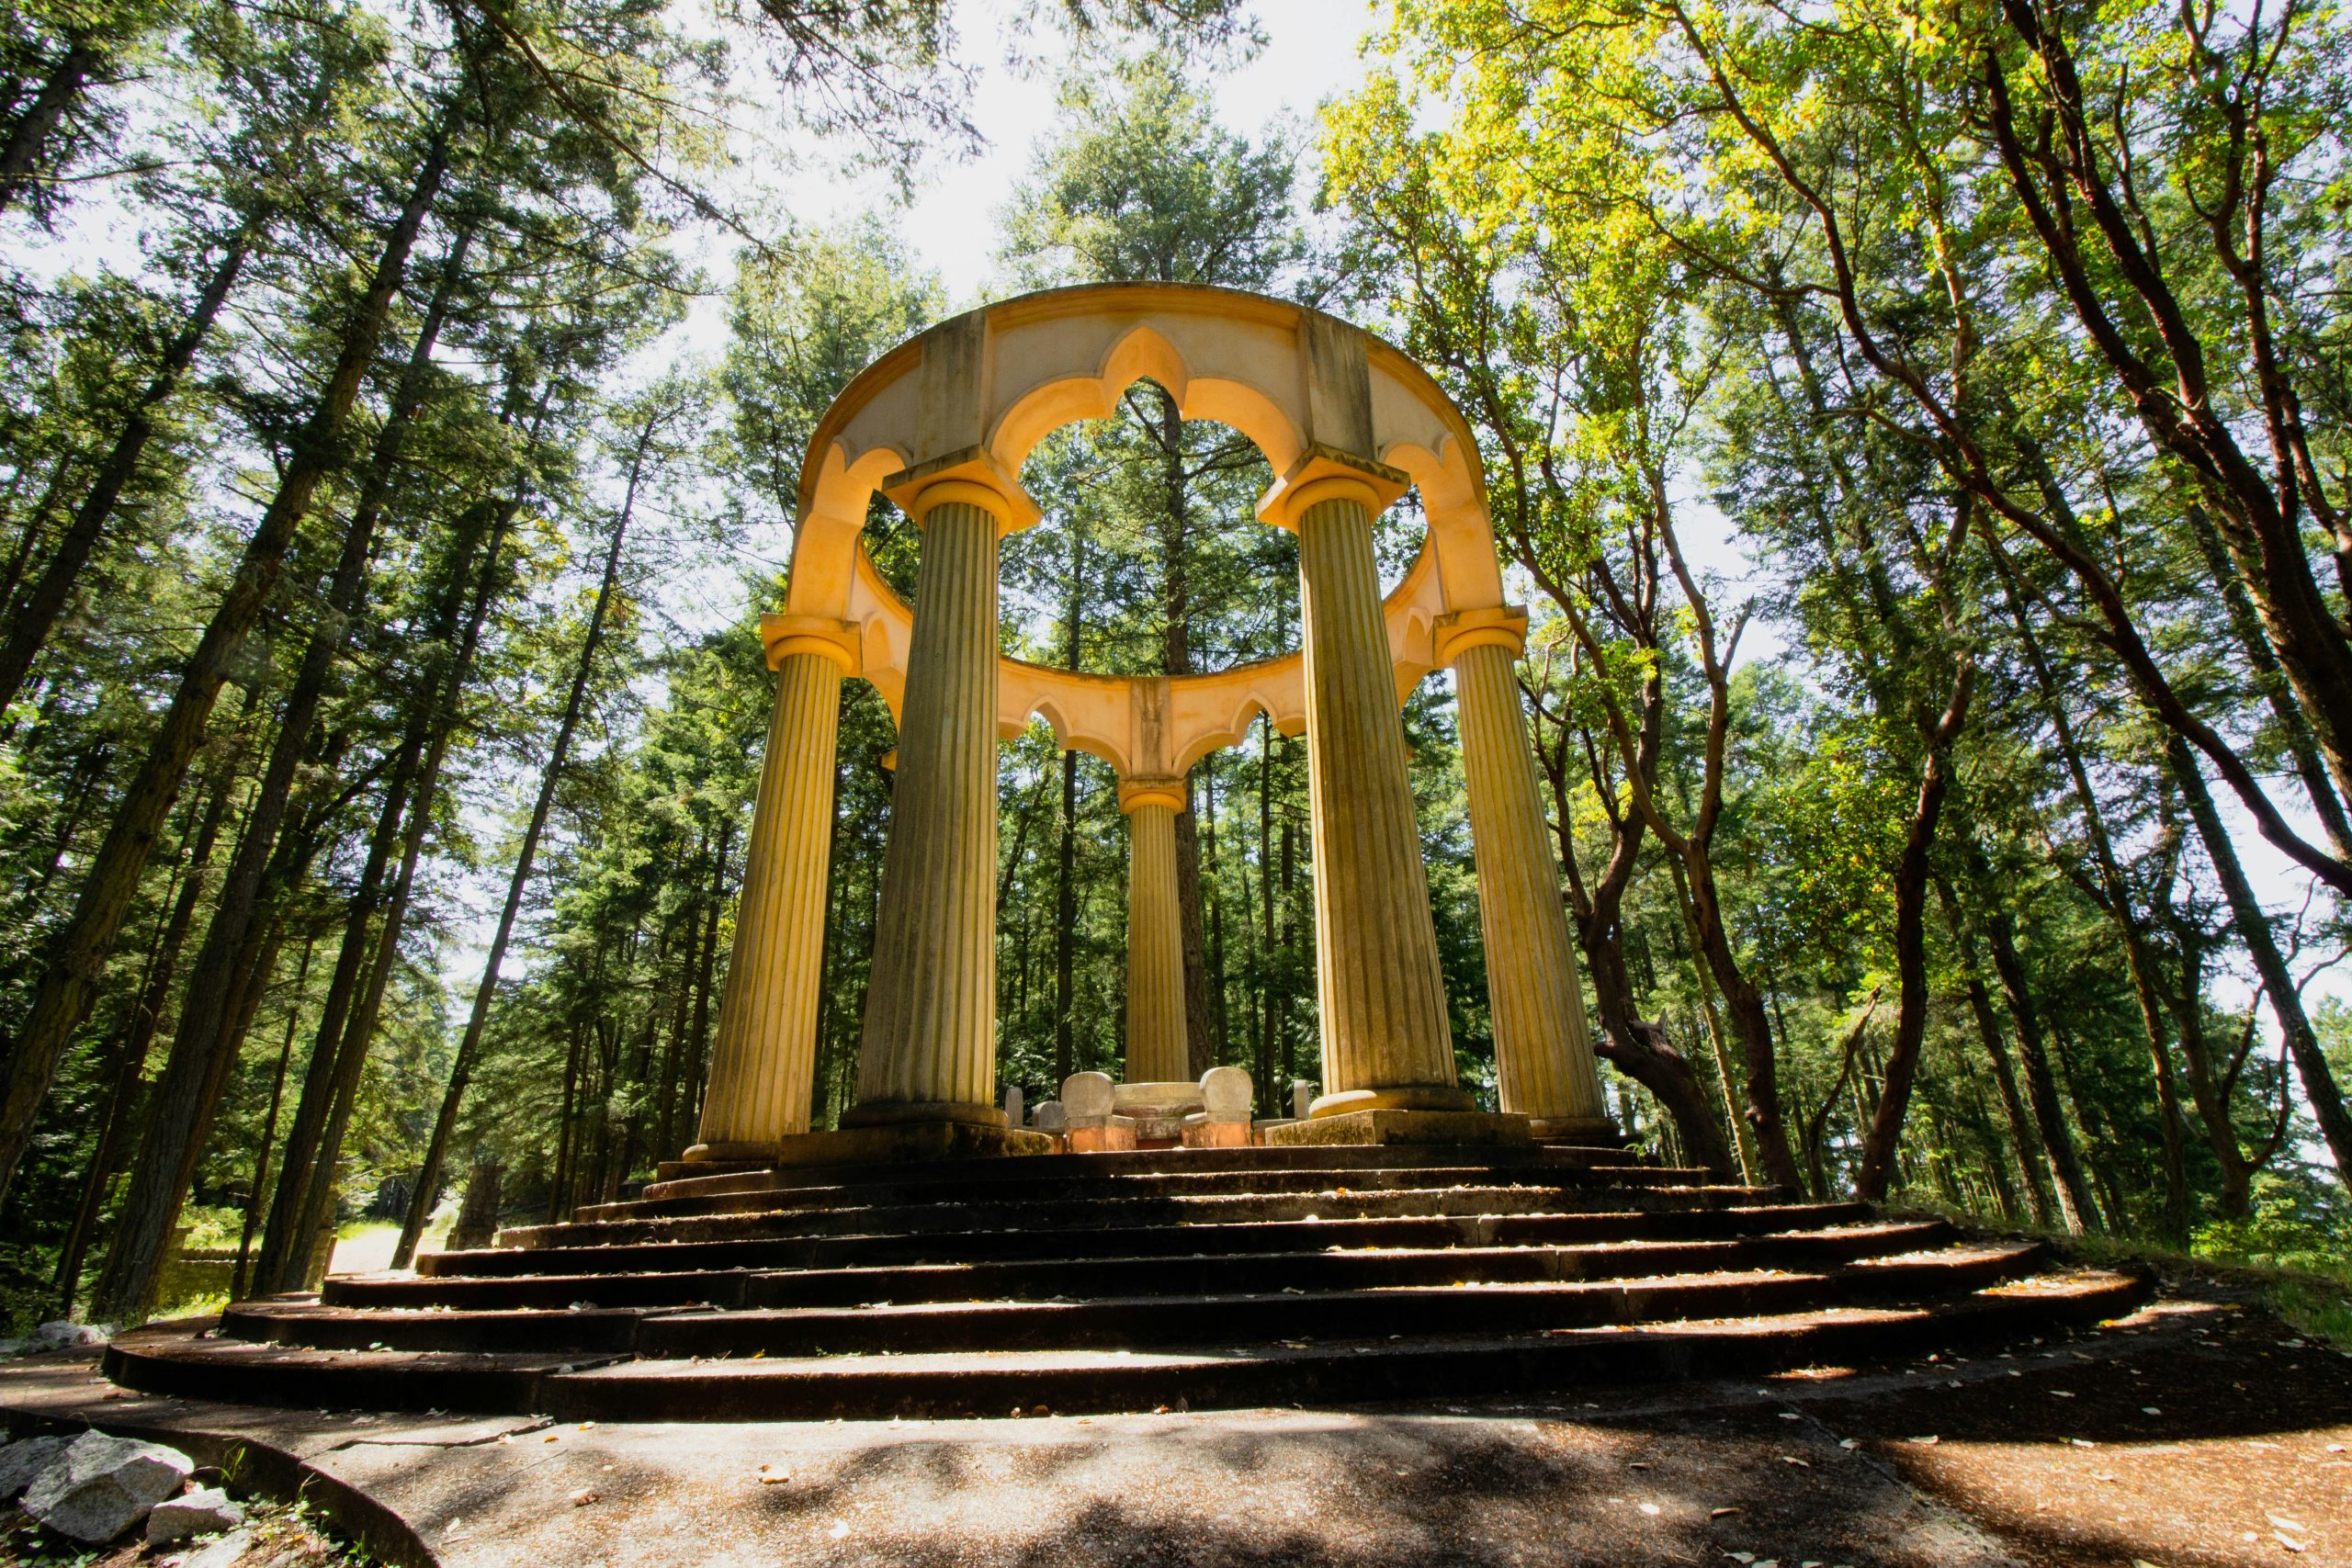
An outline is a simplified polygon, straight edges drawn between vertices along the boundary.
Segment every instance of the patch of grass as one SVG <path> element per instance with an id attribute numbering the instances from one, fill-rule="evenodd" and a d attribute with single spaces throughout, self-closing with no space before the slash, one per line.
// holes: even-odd
<path id="1" fill-rule="evenodd" d="M 2352 1353 L 2352 1289 L 2340 1280 L 2319 1275 L 2288 1275 L 2278 1280 L 2265 1292 L 2266 1304 L 2303 1334 L 2328 1341 L 2339 1349 Z"/>

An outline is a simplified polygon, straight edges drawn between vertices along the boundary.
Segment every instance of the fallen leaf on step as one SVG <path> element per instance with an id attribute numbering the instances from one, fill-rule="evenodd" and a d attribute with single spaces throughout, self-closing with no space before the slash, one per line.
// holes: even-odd
<path id="1" fill-rule="evenodd" d="M 1907 1440 L 1917 1445 L 1932 1446 L 1939 1442 L 1939 1435 L 1928 1435 L 1912 1438 Z"/>
<path id="2" fill-rule="evenodd" d="M 1739 1514 L 1743 1511 L 1738 1506 L 1713 1508 L 1710 1513 L 1710 1518 L 1721 1518 Z"/>
<path id="3" fill-rule="evenodd" d="M 593 1489 L 583 1488 L 571 1494 L 570 1500 L 572 1506 L 577 1507 L 588 1506 L 599 1501 L 599 1495 Z"/>

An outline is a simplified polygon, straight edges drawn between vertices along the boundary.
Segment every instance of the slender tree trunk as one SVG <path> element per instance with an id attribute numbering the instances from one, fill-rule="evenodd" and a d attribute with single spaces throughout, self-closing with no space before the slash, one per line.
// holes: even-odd
<path id="1" fill-rule="evenodd" d="M 2296 773 L 2337 858 L 2352 864 L 2352 825 L 2322 759 L 2307 716 L 2296 702 L 2260 618 L 2247 596 L 2245 583 L 2231 561 L 2227 548 L 2204 508 L 2192 505 L 2185 509 L 2186 519 L 2224 604 L 2233 629 L 2284 740 Z"/>
<path id="2" fill-rule="evenodd" d="M 156 834 L 202 737 L 231 661 L 275 592 L 290 545 L 318 485 L 339 465 L 347 417 L 382 333 L 390 301 L 402 282 L 419 228 L 440 189 L 447 166 L 447 145 L 436 137 L 375 265 L 368 286 L 345 320 L 337 359 L 323 390 L 294 441 L 275 495 L 247 544 L 238 572 L 183 671 L 180 684 L 84 882 L 76 909 L 49 948 L 31 1005 L 14 1042 L 8 1087 L 0 1103 L 0 1198 L 10 1185 L 68 1041 L 85 1017 L 125 915 L 138 890 Z M 171 1223 L 161 1212 L 177 1207 L 147 1198 L 137 1202 L 143 1232 L 135 1244 L 140 1250 L 156 1251 Z"/>
<path id="3" fill-rule="evenodd" d="M 1945 712 L 1925 736 L 1925 762 L 1894 881 L 1896 910 L 1895 941 L 1898 996 L 1896 1026 L 1878 1104 L 1865 1136 L 1857 1191 L 1864 1201 L 1877 1201 L 1885 1195 L 1912 1092 L 1924 1040 L 1928 999 L 1923 921 L 1929 874 L 1928 858 L 1950 782 L 1951 750 L 1966 718 L 1973 685 L 1973 665 L 1962 655 Z"/>
<path id="4" fill-rule="evenodd" d="M 189 976 L 179 1032 L 158 1088 L 147 1139 L 106 1269 L 117 1293 L 111 1303 L 127 1319 L 147 1308 L 164 1241 L 176 1219 L 233 1052 L 221 982 L 234 958 L 252 943 L 259 915 L 262 877 L 331 678 L 364 596 L 377 526 L 396 472 L 469 240 L 469 230 L 460 230 L 447 258 L 378 442 L 370 470 L 347 525 L 319 619 L 308 639 L 279 719 L 279 728 L 243 839 L 227 874 L 204 946 Z"/>
<path id="5" fill-rule="evenodd" d="M 648 413 L 633 453 L 622 508 L 613 529 L 596 599 L 537 798 L 518 852 L 499 920 L 393 1258 L 393 1268 L 408 1268 L 435 1198 L 447 1148 L 478 1054 L 502 965 L 581 714 L 617 583 L 623 548 L 662 415 L 655 410 Z"/>
<path id="6" fill-rule="evenodd" d="M 9 629 L 0 647 L 0 710 L 15 700 L 40 649 L 47 644 L 83 570 L 116 512 L 122 492 L 137 472 L 160 416 L 211 330 L 254 245 L 266 230 L 270 217 L 266 210 L 251 215 L 232 235 L 208 276 L 187 321 L 166 347 L 161 363 L 133 407 L 40 576 L 22 603 L 12 607 Z"/>
<path id="7" fill-rule="evenodd" d="M 288 1135 L 256 1280 L 263 1293 L 301 1289 L 318 1226 L 324 1222 L 335 1188 L 342 1123 L 336 1113 L 356 1089 L 399 947 L 410 890 L 433 812 L 439 772 L 460 719 L 460 702 L 502 576 L 502 546 L 527 495 L 527 483 L 519 480 L 503 502 L 484 504 L 491 514 L 463 529 L 437 618 L 442 637 L 456 641 L 430 706 L 413 710 L 371 842 L 367 868 L 350 906 L 343 947 L 322 1011 L 293 1127 Z M 383 890 L 383 871 L 397 842 L 401 864 L 369 965 L 368 931 Z M 552 394 L 543 389 L 526 444 L 535 445 Z M 469 576 L 473 590 L 461 633 L 457 626 Z"/>
<path id="8" fill-rule="evenodd" d="M 272 1150 L 300 1014 L 300 1002 L 314 953 L 317 937 L 311 935 L 305 939 L 295 984 L 295 995 L 288 1006 L 285 1032 L 275 1073 L 243 1221 L 230 1293 L 232 1302 L 244 1299 L 247 1269 L 252 1246 L 265 1209 L 264 1198 L 269 1177 Z"/>
<path id="9" fill-rule="evenodd" d="M 2279 1025 L 2315 1121 L 2334 1161 L 2339 1181 L 2352 1184 L 2352 1119 L 2285 960 L 2187 743 L 2175 734 L 2168 741 L 2167 759 L 2230 906 L 2233 919 Z"/>
<path id="10" fill-rule="evenodd" d="M 2098 1213 L 2061 1104 L 2024 967 L 2015 946 L 2013 917 L 1997 906 L 1984 923 L 1996 970 L 2017 1030 L 2028 1095 L 2054 1181 L 2061 1223 L 2069 1235 L 2081 1235 L 2098 1226 Z"/>
<path id="11" fill-rule="evenodd" d="M 85 34 L 71 35 L 66 51 L 53 62 L 36 98 L 10 129 L 5 145 L 0 145 L 0 212 L 26 196 L 41 176 L 41 166 L 51 138 L 64 116 L 81 97 L 100 58 L 96 43 Z"/>
<path id="12" fill-rule="evenodd" d="M 2059 686 L 2005 562 L 1996 556 L 2006 602 L 2031 668 L 2081 811 L 2101 889 L 2098 898 L 2120 936 L 2153 1070 L 2160 1111 L 2165 1192 L 2165 1237 L 2177 1247 L 2187 1244 L 2189 1204 L 2179 1097 L 2155 977 L 2156 965 L 2144 931 L 2136 915 Z M 2225 1138 L 2234 1157 L 2234 1134 L 2225 1132 Z"/>
<path id="13" fill-rule="evenodd" d="M 568 1201 L 576 1142 L 575 1110 L 583 1044 L 584 1030 L 576 1021 L 571 1030 L 568 1047 L 560 1116 L 558 1146 L 550 1177 L 547 1224 L 558 1224 L 569 1211 Z"/>
<path id="14" fill-rule="evenodd" d="M 2046 1229 L 2058 1223 L 2059 1207 L 2051 1191 L 2048 1164 L 2042 1154 L 2031 1117 L 2026 1106 L 1987 988 L 1982 978 L 1973 933 L 1964 921 L 1949 884 L 1939 875 L 1935 883 L 1947 923 L 1962 958 L 1965 990 L 1981 1041 L 1992 1068 L 2034 1224 Z"/>
<path id="15" fill-rule="evenodd" d="M 1802 1179 L 1789 1145 L 1780 1105 L 1777 1067 L 1770 1028 L 1758 990 L 1741 970 L 1724 925 L 1709 852 L 1694 839 L 1686 840 L 1689 852 L 1682 857 L 1690 883 L 1698 942 L 1714 977 L 1741 1044 L 1747 1082 L 1747 1102 L 1745 1111 L 1767 1179 L 1775 1186 L 1802 1190 Z"/>

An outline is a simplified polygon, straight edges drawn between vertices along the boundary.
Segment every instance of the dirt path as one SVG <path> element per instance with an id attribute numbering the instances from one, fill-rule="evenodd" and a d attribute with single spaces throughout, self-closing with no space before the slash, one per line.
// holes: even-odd
<path id="1" fill-rule="evenodd" d="M 1864 1369 L 1815 1368 L 1777 1379 L 1392 1408 L 1240 1411 L 1023 1420 L 599 1427 L 238 1410 L 131 1396 L 93 1382 L 86 1366 L 0 1371 L 0 1408 L 165 1431 L 175 1426 L 261 1440 L 307 1464 L 320 1498 L 346 1487 L 379 1506 L 425 1562 L 485 1568 L 561 1563 L 629 1565 L 826 1563 L 994 1564 L 1538 1564 L 2117 1568 L 2352 1562 L 2352 1361 L 2231 1295 L 2200 1287 L 2170 1291 L 2135 1317 L 2087 1335 Z"/>

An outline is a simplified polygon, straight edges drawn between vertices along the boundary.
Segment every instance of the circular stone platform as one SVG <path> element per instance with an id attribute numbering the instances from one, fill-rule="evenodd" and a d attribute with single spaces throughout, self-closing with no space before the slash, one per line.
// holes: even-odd
<path id="1" fill-rule="evenodd" d="M 1211 1408 L 1532 1390 L 1771 1371 L 2097 1322 L 2131 1310 L 2147 1287 L 2130 1274 L 2056 1269 L 2039 1242 L 1969 1240 L 1943 1220 L 1888 1220 L 1860 1203 L 1807 1203 L 1605 1149 L 1329 1146 L 1179 1151 L 673 1176 L 632 1201 L 584 1209 L 573 1223 L 504 1231 L 492 1249 L 424 1256 L 418 1273 L 332 1277 L 322 1294 L 248 1301 L 218 1320 L 162 1325 L 119 1337 L 106 1353 L 107 1375 L 145 1392 L 290 1406 L 545 1414 L 564 1420 L 736 1420 Z"/>

